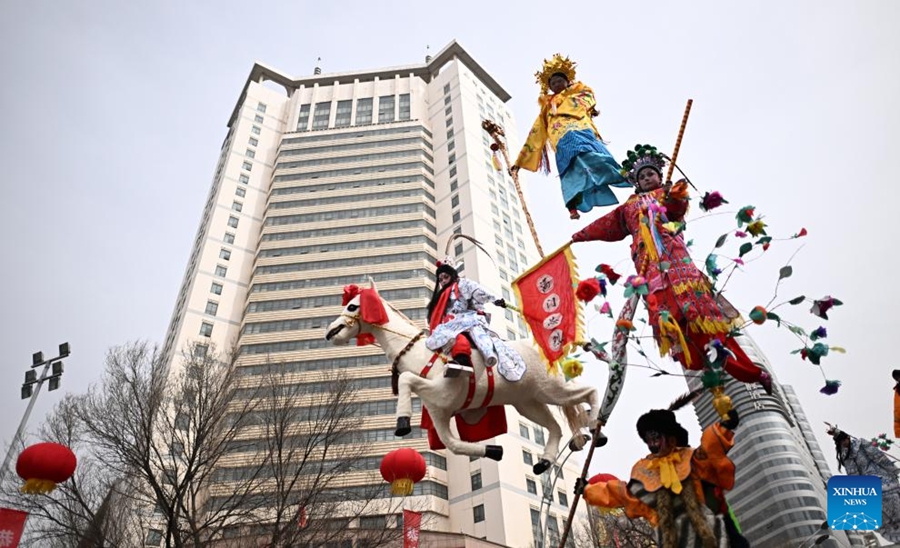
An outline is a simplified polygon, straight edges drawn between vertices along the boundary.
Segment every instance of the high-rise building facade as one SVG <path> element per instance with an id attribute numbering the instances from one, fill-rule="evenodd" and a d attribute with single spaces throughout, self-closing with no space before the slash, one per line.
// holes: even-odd
<path id="1" fill-rule="evenodd" d="M 248 377 L 263 373 L 274 365 L 300 383 L 321 382 L 328 371 L 341 369 L 362 387 L 358 438 L 366 440 L 369 469 L 346 480 L 370 484 L 380 456 L 398 447 L 412 447 L 426 455 L 427 474 L 411 498 L 426 512 L 424 523 L 435 531 L 460 532 L 503 545 L 519 547 L 539 544 L 541 525 L 554 537 L 565 524 L 573 483 L 580 470 L 573 458 L 554 486 L 544 485 L 530 470 L 541 454 L 545 431 L 509 408 L 509 433 L 490 442 L 504 446 L 505 456 L 501 462 L 455 456 L 443 451 L 430 451 L 420 428 L 405 440 L 393 437 L 396 402 L 390 391 L 389 363 L 378 347 L 333 347 L 324 340 L 324 328 L 340 313 L 342 287 L 374 279 L 382 296 L 422 328 L 435 277 L 435 264 L 452 234 L 461 232 L 484 243 L 495 263 L 467 241 L 457 240 L 450 252 L 463 261 L 461 272 L 513 303 L 510 281 L 539 259 L 515 188 L 509 176 L 492 168 L 490 142 L 480 123 L 488 117 L 503 126 L 512 141 L 517 131 L 506 103 L 511 96 L 455 41 L 422 64 L 354 72 L 294 78 L 257 63 L 253 67 L 229 121 L 228 131 L 165 343 L 164 356 L 175 367 L 180 350 L 191 343 L 238 350 L 237 366 Z M 490 321 L 492 329 L 508 340 L 529 336 L 523 322 L 512 311 L 496 309 Z M 541 512 L 541 496 L 552 499 L 549 512 Z M 228 461 L 237 466 L 249 457 L 237 454 Z M 387 524 L 398 518 L 384 515 Z"/>
<path id="2" fill-rule="evenodd" d="M 740 426 L 736 431 L 735 444 L 729 455 L 736 467 L 736 487 L 725 496 L 737 518 L 744 534 L 753 546 L 771 547 L 796 546 L 805 541 L 811 543 L 822 534 L 821 526 L 826 520 L 827 497 L 826 484 L 830 472 L 793 390 L 774 382 L 774 393 L 770 397 L 760 387 L 728 379 L 725 388 L 741 418 Z M 749 335 L 744 334 L 736 339 L 749 358 L 775 378 L 771 364 Z M 712 405 L 712 396 L 705 392 L 694 402 L 699 423 L 704 428 L 719 419 Z M 848 537 L 844 532 L 834 530 L 821 546 L 863 545 L 861 539 Z M 692 390 L 702 386 L 699 377 L 688 377 L 688 385 Z"/>

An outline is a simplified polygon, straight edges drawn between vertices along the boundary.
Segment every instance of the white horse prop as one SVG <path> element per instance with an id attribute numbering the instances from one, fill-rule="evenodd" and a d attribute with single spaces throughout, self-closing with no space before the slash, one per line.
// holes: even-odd
<path id="1" fill-rule="evenodd" d="M 467 442 L 455 437 L 450 428 L 450 420 L 456 414 L 477 417 L 484 413 L 484 409 L 465 407 L 465 401 L 482 402 L 489 390 L 488 373 L 477 350 L 472 356 L 476 379 L 474 397 L 468 392 L 469 380 L 467 375 L 451 378 L 444 378 L 443 361 L 433 359 L 435 353 L 425 347 L 423 332 L 398 310 L 378 296 L 374 282 L 370 280 L 370 288 L 359 290 L 347 303 L 340 316 L 327 327 L 325 339 L 337 345 L 345 344 L 355 337 L 368 334 L 372 335 L 391 362 L 396 383 L 394 393 L 398 396 L 396 436 L 401 437 L 411 433 L 412 393 L 416 393 L 431 415 L 434 428 L 443 444 L 454 454 L 490 458 L 499 462 L 504 454 L 502 446 Z M 579 434 L 582 428 L 595 426 L 599 412 L 597 389 L 565 381 L 562 375 L 550 375 L 537 350 L 526 339 L 507 343 L 523 358 L 527 368 L 524 377 L 512 383 L 497 374 L 490 406 L 511 405 L 522 415 L 547 429 L 550 434 L 540 459 L 534 466 L 534 474 L 540 474 L 547 470 L 556 459 L 562 437 L 561 427 L 548 406 L 555 405 L 561 407 L 574 436 L 569 448 L 579 450 L 590 437 Z M 586 414 L 581 404 L 588 404 L 590 409 Z M 599 446 L 606 440 L 599 437 L 595 442 Z M 426 367 L 430 362 L 439 367 Z"/>

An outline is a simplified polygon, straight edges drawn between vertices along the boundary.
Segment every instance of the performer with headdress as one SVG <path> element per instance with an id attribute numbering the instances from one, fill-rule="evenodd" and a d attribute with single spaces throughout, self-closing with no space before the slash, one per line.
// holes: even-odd
<path id="1" fill-rule="evenodd" d="M 629 518 L 645 518 L 657 528 L 657 545 L 663 548 L 701 547 L 706 548 L 744 547 L 750 545 L 741 535 L 729 512 L 723 493 L 734 486 L 735 465 L 726 455 L 733 445 L 734 431 L 740 421 L 735 410 L 730 410 L 728 420 L 715 423 L 704 430 L 699 449 L 689 447 L 688 432 L 678 423 L 673 411 L 657 409 L 642 415 L 637 422 L 637 431 L 651 453 L 633 465 L 630 482 L 614 479 L 588 484 L 579 478 L 576 483 L 576 493 L 583 492 L 586 503 L 603 508 L 623 508 Z"/>
<path id="2" fill-rule="evenodd" d="M 834 440 L 839 472 L 844 469 L 848 475 L 868 475 L 880 477 L 882 484 L 882 523 L 877 532 L 895 544 L 900 542 L 900 482 L 897 477 L 900 472 L 892 460 L 879 449 L 877 441 L 864 439 L 854 438 L 842 431 L 836 426 L 831 426 L 827 432 Z"/>
<path id="3" fill-rule="evenodd" d="M 445 377 L 457 377 L 461 372 L 474 373 L 472 362 L 472 344 L 480 351 L 486 366 L 493 367 L 499 364 L 499 371 L 507 380 L 516 381 L 524 374 L 525 366 L 520 356 L 489 330 L 489 317 L 483 308 L 488 301 L 499 307 L 506 308 L 505 301 L 492 295 L 488 290 L 473 280 L 459 276 L 454 258 L 448 255 L 442 262 L 438 262 L 436 274 L 437 278 L 432 297 L 427 307 L 427 311 L 430 334 L 425 343 L 427 348 L 434 351 L 449 351 L 452 361 L 448 362 Z M 463 235 L 454 235 L 471 241 L 483 249 L 477 241 Z M 454 238 L 447 242 L 449 248 Z"/>
<path id="4" fill-rule="evenodd" d="M 555 152 L 557 170 L 560 177 L 564 202 L 574 220 L 580 217 L 578 211 L 587 212 L 595 207 L 617 204 L 617 199 L 608 186 L 625 187 L 631 186 L 620 174 L 618 165 L 604 144 L 592 117 L 598 115 L 594 93 L 589 87 L 575 79 L 575 62 L 556 53 L 549 61 L 545 60 L 541 71 L 536 72 L 536 81 L 542 87 L 539 99 L 540 112 L 515 163 L 509 170 L 513 174 L 521 168 L 531 171 L 542 170 L 549 174 L 549 148 Z"/>
<path id="5" fill-rule="evenodd" d="M 688 203 L 687 182 L 662 185 L 662 174 L 666 161 L 656 148 L 648 145 L 636 145 L 623 163 L 623 172 L 637 190 L 626 202 L 573 235 L 572 242 L 601 241 L 619 241 L 632 236 L 631 252 L 637 275 L 626 282 L 636 286 L 647 284 L 645 301 L 649 314 L 649 321 L 662 355 L 669 354 L 686 369 L 701 370 L 715 364 L 742 383 L 760 383 L 771 394 L 771 379 L 765 371 L 755 365 L 728 333 L 742 323 L 739 314 L 725 300 L 714 295 L 711 284 L 692 261 L 682 234 Z"/>

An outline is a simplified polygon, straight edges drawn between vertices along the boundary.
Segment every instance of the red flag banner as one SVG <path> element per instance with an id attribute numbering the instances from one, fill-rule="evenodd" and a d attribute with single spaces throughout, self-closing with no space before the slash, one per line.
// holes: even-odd
<path id="1" fill-rule="evenodd" d="M 540 262 L 513 281 L 512 286 L 522 309 L 522 314 L 529 326 L 549 370 L 555 369 L 557 360 L 567 355 L 572 348 L 583 336 L 583 325 L 581 319 L 581 305 L 575 294 L 575 288 L 578 280 L 574 257 L 568 244 L 547 256 Z"/>
<path id="2" fill-rule="evenodd" d="M 28 516 L 27 512 L 4 508 L 0 508 L 0 547 L 4 547 L 15 548 L 19 546 L 19 542 Z"/>
<path id="3" fill-rule="evenodd" d="M 403 548 L 419 548 L 419 538 L 421 522 L 421 513 L 404 509 L 403 514 L 403 525 L 404 529 L 403 544 Z"/>

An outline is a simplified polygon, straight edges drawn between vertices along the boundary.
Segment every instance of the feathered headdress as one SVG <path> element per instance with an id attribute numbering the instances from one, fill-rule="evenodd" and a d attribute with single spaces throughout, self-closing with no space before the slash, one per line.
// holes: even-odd
<path id="1" fill-rule="evenodd" d="M 666 157 L 653 146 L 645 144 L 637 144 L 634 149 L 627 152 L 627 157 L 622 163 L 622 169 L 620 173 L 636 186 L 637 184 L 637 177 L 640 170 L 646 167 L 650 167 L 654 169 L 662 176 L 662 172 L 666 164 Z"/>
<path id="2" fill-rule="evenodd" d="M 460 233 L 454 233 L 449 238 L 445 247 L 445 258 L 441 261 L 437 261 L 436 265 L 439 269 L 448 267 L 453 269 L 454 271 L 458 271 L 462 263 L 460 259 L 451 255 L 451 249 L 455 240 L 458 239 L 464 239 L 472 243 L 487 255 L 493 263 L 493 259 L 490 254 L 480 242 L 474 238 Z"/>
<path id="3" fill-rule="evenodd" d="M 552 75 L 559 73 L 564 74 L 570 83 L 575 81 L 576 73 L 575 71 L 576 63 L 568 58 L 556 52 L 550 60 L 545 59 L 541 70 L 535 73 L 536 82 L 541 86 L 541 95 L 547 94 L 549 90 L 549 80 Z"/>

